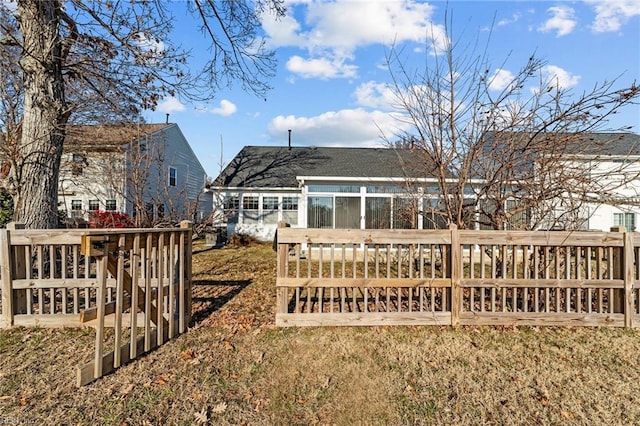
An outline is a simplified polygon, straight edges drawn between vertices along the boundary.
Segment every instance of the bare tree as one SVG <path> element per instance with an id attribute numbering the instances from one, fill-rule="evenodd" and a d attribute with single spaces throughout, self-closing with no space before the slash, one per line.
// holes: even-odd
<path id="1" fill-rule="evenodd" d="M 637 103 L 640 91 L 635 81 L 620 89 L 616 88 L 617 80 L 597 84 L 591 91 L 576 95 L 560 85 L 556 77 L 546 78 L 543 71 L 546 63 L 533 55 L 501 90 L 495 90 L 495 78 L 484 46 L 460 46 L 451 39 L 451 20 L 447 20 L 445 45 L 433 41 L 427 50 L 424 68 L 416 71 L 406 67 L 402 51 L 392 48 L 387 57 L 394 90 L 403 122 L 410 129 L 401 136 L 401 148 L 412 150 L 414 161 L 406 164 L 408 176 L 422 175 L 434 179 L 436 188 L 431 195 L 438 200 L 425 205 L 423 214 L 435 217 L 435 221 L 455 224 L 461 228 L 472 227 L 479 221 L 481 227 L 490 229 L 553 227 L 558 225 L 549 221 L 561 219 L 564 227 L 581 225 L 569 218 L 577 219 L 585 205 L 594 200 L 593 194 L 612 194 L 639 176 L 637 171 L 629 174 L 628 164 L 621 163 L 615 171 L 621 179 L 604 181 L 598 178 L 593 163 L 569 161 L 567 155 L 606 155 L 609 143 L 616 144 L 616 135 L 609 141 L 601 141 L 597 144 L 584 143 L 592 133 L 606 129 L 610 116 L 623 107 Z"/>
<path id="2" fill-rule="evenodd" d="M 275 65 L 273 55 L 256 36 L 260 23 L 260 14 L 270 11 L 279 16 L 285 14 L 281 0 L 218 2 L 211 0 L 190 1 L 183 4 L 210 43 L 211 56 L 201 72 L 191 73 L 187 65 L 188 51 L 172 43 L 171 33 L 173 17 L 167 5 L 160 1 L 137 2 L 34 0 L 19 0 L 14 15 L 18 23 L 14 29 L 11 19 L 1 21 L 3 46 L 14 46 L 20 50 L 19 79 L 22 83 L 24 100 L 20 109 L 20 136 L 16 146 L 14 159 L 22 166 L 11 170 L 15 186 L 16 218 L 32 228 L 55 226 L 56 214 L 58 175 L 66 126 L 74 112 L 84 112 L 86 121 L 97 120 L 86 106 L 96 101 L 111 105 L 110 110 L 125 116 L 136 115 L 141 109 L 153 108 L 164 95 L 203 100 L 211 98 L 220 85 L 239 80 L 244 88 L 261 96 L 269 88 L 265 81 L 272 75 Z M 3 3 L 4 13 L 11 13 Z"/>

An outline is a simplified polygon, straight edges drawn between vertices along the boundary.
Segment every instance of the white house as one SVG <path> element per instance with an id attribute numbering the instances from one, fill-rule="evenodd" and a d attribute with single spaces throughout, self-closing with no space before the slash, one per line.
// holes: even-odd
<path id="1" fill-rule="evenodd" d="M 60 172 L 59 187 L 59 208 L 69 218 L 81 221 L 89 219 L 90 212 L 98 210 L 126 213 L 132 217 L 143 215 L 148 222 L 165 218 L 172 220 L 188 219 L 197 221 L 210 215 L 212 207 L 212 194 L 206 191 L 207 174 L 176 123 L 160 124 L 68 126 Z"/>
<path id="2" fill-rule="evenodd" d="M 294 227 L 325 228 L 396 229 L 431 229 L 447 227 L 444 217 L 438 214 L 439 187 L 434 176 L 427 170 L 416 170 L 410 166 L 413 153 L 410 149 L 366 148 L 245 146 L 214 181 L 217 197 L 223 208 L 228 234 L 239 233 L 249 234 L 264 240 L 272 240 L 278 221 L 282 220 Z M 604 148 L 590 155 L 567 156 L 566 162 L 587 162 L 592 177 L 601 183 L 602 193 L 594 195 L 583 210 L 583 226 L 587 229 L 607 230 L 613 226 L 622 225 L 635 230 L 640 200 L 640 179 L 631 174 L 640 172 L 640 136 L 631 134 L 591 134 L 584 143 L 592 142 Z M 478 214 L 469 218 L 469 227 L 476 229 L 481 227 Z M 600 142 L 611 139 L 617 141 L 605 145 Z M 483 184 L 479 180 L 469 186 Z M 528 215 L 521 215 L 520 220 Z"/>
<path id="3" fill-rule="evenodd" d="M 565 153 L 563 156 L 567 164 L 583 168 L 587 173 L 596 190 L 588 196 L 588 201 L 582 209 L 582 217 L 585 229 L 607 231 L 614 226 L 624 226 L 631 231 L 637 231 L 640 209 L 640 135 L 625 133 L 592 133 L 581 138 L 581 147 L 573 153 Z"/>

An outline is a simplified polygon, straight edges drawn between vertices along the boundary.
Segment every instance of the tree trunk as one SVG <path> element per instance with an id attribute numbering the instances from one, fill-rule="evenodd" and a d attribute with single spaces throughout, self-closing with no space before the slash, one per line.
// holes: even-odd
<path id="1" fill-rule="evenodd" d="M 24 223 L 27 228 L 51 228 L 57 225 L 57 206 L 59 169 L 64 139 L 64 128 L 66 121 L 64 87 L 61 56 L 63 40 L 59 32 L 60 20 L 58 12 L 60 5 L 59 1 L 18 0 L 17 8 L 24 47 L 21 59 L 24 75 L 24 103 L 21 140 L 17 151 L 19 166 L 16 171 L 17 192 L 15 202 L 15 220 Z"/>

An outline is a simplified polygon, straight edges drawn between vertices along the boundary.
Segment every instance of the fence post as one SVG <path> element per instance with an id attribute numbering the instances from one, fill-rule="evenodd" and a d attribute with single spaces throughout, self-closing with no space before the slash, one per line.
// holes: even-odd
<path id="1" fill-rule="evenodd" d="M 18 246 L 12 247 L 10 244 L 10 237 L 8 238 L 9 243 L 8 247 L 12 262 L 12 279 L 23 279 L 27 277 L 26 264 L 26 246 Z M 23 290 L 13 290 L 13 308 L 14 314 L 23 314 L 27 313 L 27 290 L 21 289 Z M 25 225 L 20 223 L 11 222 L 6 225 L 7 230 L 11 231 L 25 229 Z"/>
<path id="2" fill-rule="evenodd" d="M 12 283 L 12 272 L 10 250 L 11 249 L 8 230 L 4 229 L 0 229 L 0 265 L 2 304 L 2 322 L 4 327 L 9 327 L 13 326 L 13 300 L 12 296 L 13 292 Z"/>
<path id="3" fill-rule="evenodd" d="M 635 277 L 634 270 L 634 249 L 633 234 L 630 232 L 624 232 L 624 262 L 623 266 L 624 276 L 624 303 L 625 323 L 625 327 L 629 328 L 633 328 L 633 320 L 635 312 L 635 306 L 633 286 Z"/>
<path id="4" fill-rule="evenodd" d="M 193 222 L 186 220 L 180 221 L 180 228 L 187 229 L 187 234 L 185 237 L 184 257 L 183 262 L 185 270 L 185 280 L 186 284 L 185 289 L 185 315 L 186 324 L 190 324 L 192 313 L 192 228 Z M 181 329 L 180 332 L 185 331 Z"/>
<path id="5" fill-rule="evenodd" d="M 455 327 L 460 326 L 460 309 L 462 302 L 462 295 L 460 286 L 460 282 L 462 274 L 461 267 L 461 249 L 458 230 L 456 224 L 450 224 L 449 227 L 451 234 L 450 263 L 451 293 L 451 325 Z"/>
<path id="6" fill-rule="evenodd" d="M 618 226 L 616 227 L 611 227 L 609 232 L 622 233 L 623 241 L 623 246 L 618 248 L 613 248 L 613 259 L 611 259 L 613 266 L 612 270 L 613 274 L 612 279 L 625 280 L 626 237 L 625 239 L 626 229 L 624 226 Z M 625 313 L 625 327 L 626 325 L 625 301 L 626 285 L 625 281 L 625 288 L 614 290 L 613 305 L 613 313 Z"/>
<path id="7" fill-rule="evenodd" d="M 277 248 L 277 278 L 286 278 L 286 270 L 288 259 L 288 244 L 279 244 L 277 240 L 278 231 L 276 231 L 276 239 L 273 241 Z M 276 287 L 276 314 L 284 314 L 288 313 L 288 291 L 287 287 Z M 286 228 L 286 223 L 281 220 L 278 224 L 278 229 Z"/>

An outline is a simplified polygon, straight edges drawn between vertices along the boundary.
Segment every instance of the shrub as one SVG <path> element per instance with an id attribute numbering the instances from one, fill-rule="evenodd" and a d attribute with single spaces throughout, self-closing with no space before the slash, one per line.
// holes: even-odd
<path id="1" fill-rule="evenodd" d="M 253 246 L 261 243 L 254 237 L 249 235 L 243 234 L 233 234 L 228 240 L 229 246 L 234 247 L 244 247 Z"/>
<path id="2" fill-rule="evenodd" d="M 95 211 L 91 213 L 89 223 L 89 228 L 131 228 L 135 226 L 133 220 L 126 214 L 117 212 L 105 211 Z"/>
<path id="3" fill-rule="evenodd" d="M 13 219 L 14 210 L 13 207 L 13 198 L 9 192 L 4 189 L 0 189 L 0 227 L 5 227 L 7 223 L 11 222 Z"/>

